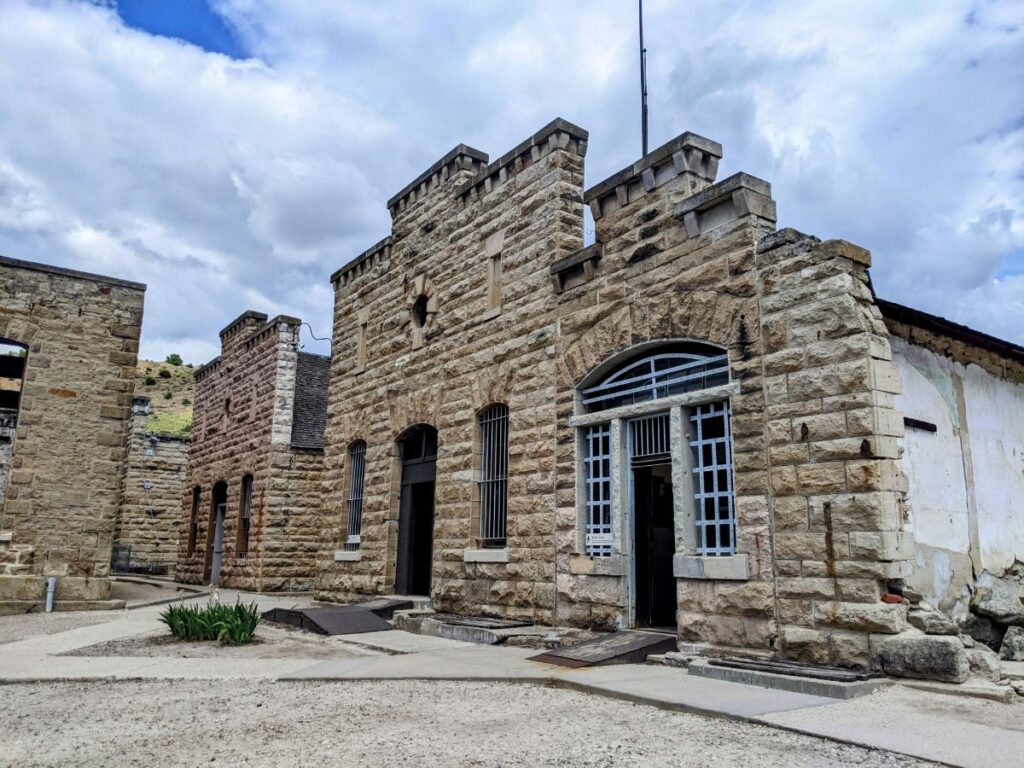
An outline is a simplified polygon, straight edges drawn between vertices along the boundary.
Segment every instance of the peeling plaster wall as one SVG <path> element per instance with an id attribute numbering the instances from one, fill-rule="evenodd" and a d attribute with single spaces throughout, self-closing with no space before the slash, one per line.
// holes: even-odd
<path id="1" fill-rule="evenodd" d="M 906 428 L 903 462 L 908 479 L 908 528 L 914 531 L 917 547 L 910 583 L 925 594 L 927 600 L 957 617 L 966 611 L 967 587 L 982 570 L 1000 573 L 1017 559 L 1024 559 L 1024 386 L 995 377 L 976 365 L 963 365 L 899 338 L 892 338 L 893 358 L 903 378 L 903 392 L 895 401 L 904 416 L 936 424 L 936 433 L 910 427 Z"/>

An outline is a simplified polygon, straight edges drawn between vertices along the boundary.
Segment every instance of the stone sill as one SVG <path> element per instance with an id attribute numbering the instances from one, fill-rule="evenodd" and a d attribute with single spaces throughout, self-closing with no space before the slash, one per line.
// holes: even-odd
<path id="1" fill-rule="evenodd" d="M 677 554 L 673 558 L 673 574 L 676 578 L 685 579 L 719 580 L 742 581 L 749 580 L 749 568 L 747 555 L 743 554 L 728 556 L 709 556 L 681 555 Z"/>
<path id="2" fill-rule="evenodd" d="M 575 575 L 622 576 L 625 572 L 624 561 L 621 555 L 613 555 L 601 557 L 595 557 L 583 554 L 571 554 L 569 561 L 569 572 Z"/>
<path id="3" fill-rule="evenodd" d="M 360 561 L 362 555 L 361 550 L 350 551 L 348 550 L 339 550 L 334 552 L 334 562 L 355 562 Z"/>
<path id="4" fill-rule="evenodd" d="M 463 550 L 463 561 L 467 563 L 509 563 L 509 548 L 505 548 L 483 549 L 467 549 Z"/>
<path id="5" fill-rule="evenodd" d="M 498 306 L 489 309 L 482 314 L 480 318 L 481 321 L 487 321 L 500 316 L 502 313 L 502 307 Z"/>

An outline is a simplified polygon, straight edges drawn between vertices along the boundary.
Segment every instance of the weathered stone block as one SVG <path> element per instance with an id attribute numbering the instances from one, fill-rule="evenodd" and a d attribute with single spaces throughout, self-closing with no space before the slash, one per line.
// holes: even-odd
<path id="1" fill-rule="evenodd" d="M 962 683 L 967 679 L 970 669 L 965 649 L 957 638 L 908 634 L 884 639 L 871 640 L 876 661 L 885 673 L 894 676 Z"/>
<path id="2" fill-rule="evenodd" d="M 833 602 L 817 602 L 814 608 L 814 620 L 816 625 L 874 633 L 896 634 L 907 628 L 905 606 L 880 603 L 874 605 L 859 603 Z"/>

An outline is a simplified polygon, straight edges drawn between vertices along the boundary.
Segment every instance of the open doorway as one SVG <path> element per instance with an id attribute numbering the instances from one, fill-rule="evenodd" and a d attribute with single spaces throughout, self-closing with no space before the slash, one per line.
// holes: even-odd
<path id="1" fill-rule="evenodd" d="M 434 517 L 434 499 L 437 447 L 437 430 L 428 425 L 417 425 L 406 431 L 398 441 L 402 465 L 401 493 L 400 500 L 397 562 L 395 590 L 397 594 L 430 596 L 431 582 Z"/>
<path id="2" fill-rule="evenodd" d="M 224 537 L 224 525 L 226 516 L 227 486 L 226 481 L 220 481 L 213 486 L 212 494 L 210 526 L 208 530 L 206 580 L 211 584 L 219 584 L 221 573 Z"/>
<path id="3" fill-rule="evenodd" d="M 632 477 L 634 600 L 636 626 L 675 629 L 677 604 L 675 579 L 673 575 L 672 562 L 675 549 L 673 496 L 670 438 L 670 419 L 667 413 L 630 421 L 630 465 Z"/>
<path id="4" fill-rule="evenodd" d="M 26 346 L 0 337 L 0 503 L 4 500 L 13 463 L 13 453 L 23 381 L 24 377 L 28 351 Z"/>

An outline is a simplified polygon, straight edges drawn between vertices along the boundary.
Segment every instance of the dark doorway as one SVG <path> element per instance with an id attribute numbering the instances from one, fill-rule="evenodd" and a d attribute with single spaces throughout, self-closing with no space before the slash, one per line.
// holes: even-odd
<path id="1" fill-rule="evenodd" d="M 418 425 L 409 429 L 398 441 L 402 465 L 401 496 L 400 500 L 397 566 L 395 590 L 397 594 L 430 596 L 434 518 L 434 499 L 437 447 L 437 430 L 427 425 Z"/>
<path id="2" fill-rule="evenodd" d="M 207 530 L 207 542 L 204 580 L 211 584 L 219 584 L 222 561 L 224 534 L 224 524 L 226 516 L 227 488 L 226 482 L 221 481 L 213 485 L 210 518 Z"/>
<path id="3" fill-rule="evenodd" d="M 673 555 L 675 551 L 671 467 L 668 463 L 633 466 L 634 550 L 636 593 L 635 605 L 637 626 L 672 628 L 676 627 L 676 585 L 672 567 Z"/>

